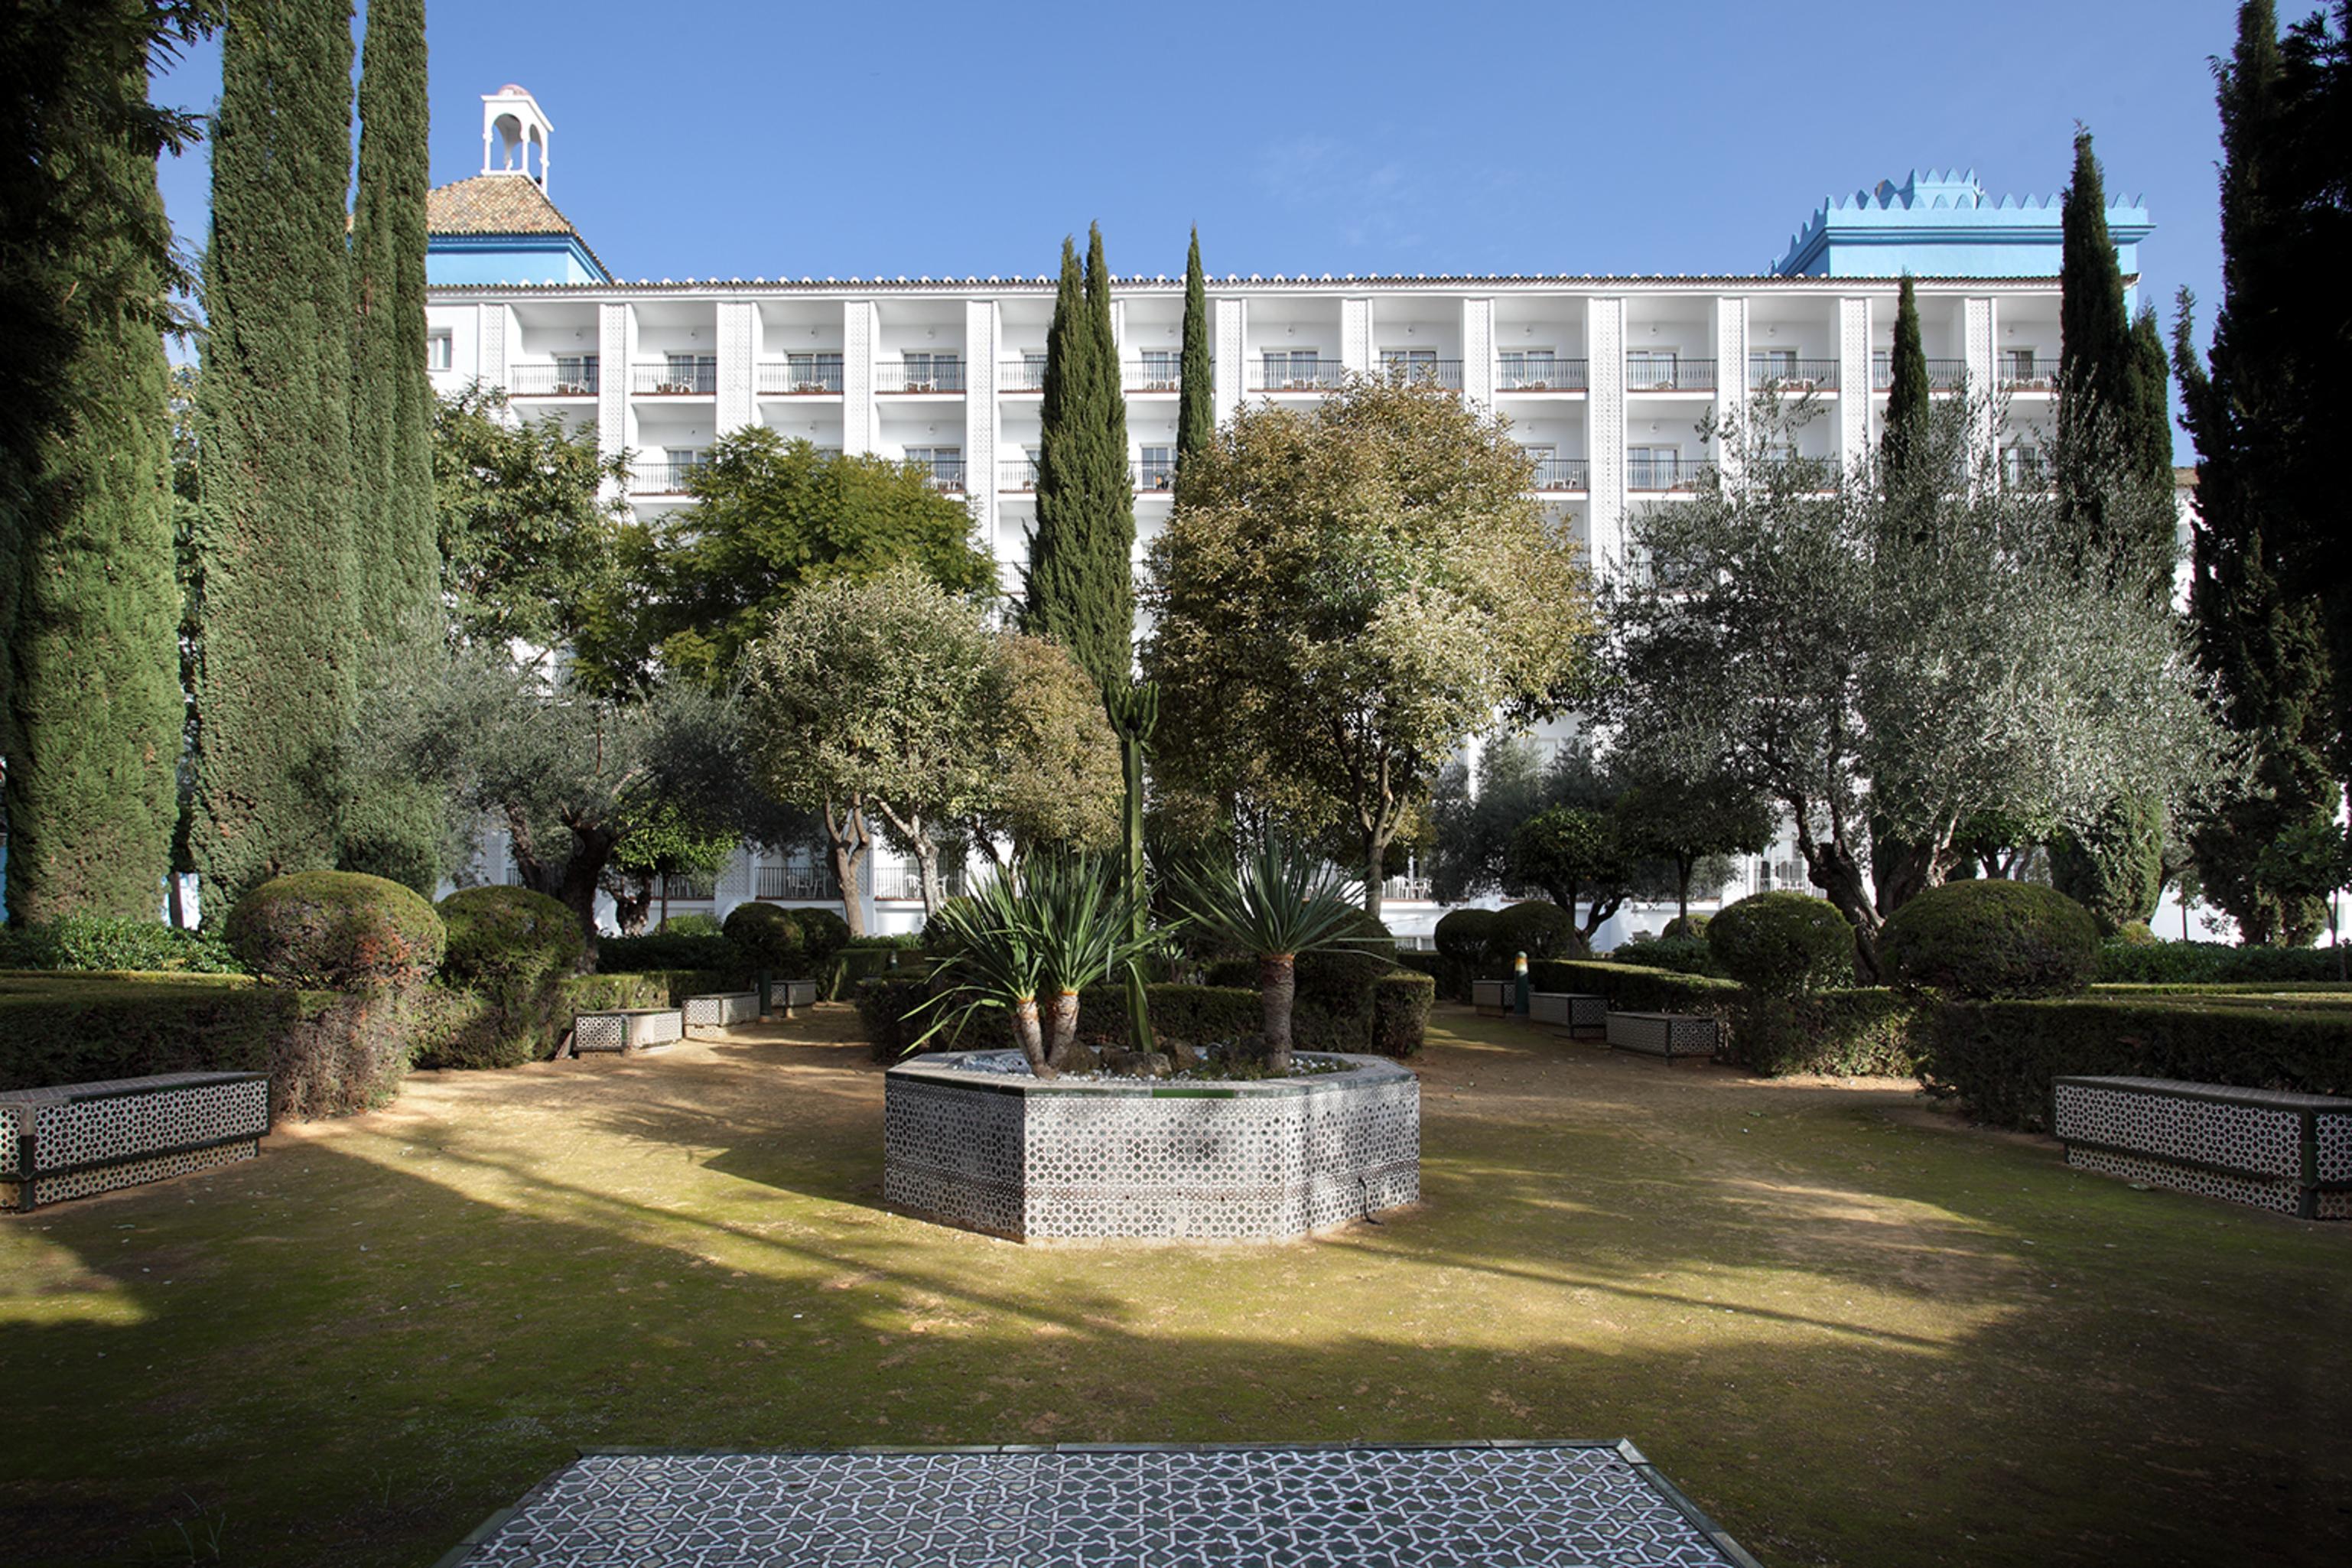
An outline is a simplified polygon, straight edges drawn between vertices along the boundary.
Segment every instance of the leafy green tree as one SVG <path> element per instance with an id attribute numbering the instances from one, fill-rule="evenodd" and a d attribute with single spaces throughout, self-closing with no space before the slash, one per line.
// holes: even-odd
<path id="1" fill-rule="evenodd" d="M 83 226 L 73 254 L 48 258 L 43 273 L 73 304 L 50 321 L 72 344 L 55 367 L 70 394 L 31 445 L 37 457 L 16 496 L 0 496 L 13 544 L 0 553 L 0 569 L 21 563 L 21 593 L 0 593 L 14 605 L 15 626 L 0 642 L 9 848 L 5 907 L 18 924 L 79 915 L 153 919 L 177 819 L 177 774 L 182 723 L 167 371 L 162 334 L 170 314 L 155 239 L 164 229 L 147 98 L 148 6 L 108 0 L 109 26 L 81 41 L 89 53 L 51 63 L 83 80 L 49 105 L 45 128 L 57 201 L 119 216 Z"/>
<path id="2" fill-rule="evenodd" d="M 1008 847 L 1010 865 L 1016 868 L 1036 851 L 1084 854 L 1108 850 L 1119 841 L 1124 785 L 1121 742 L 1108 721 L 1099 692 L 1064 647 L 1040 638 L 1006 632 L 996 645 L 1001 694 L 986 736 L 992 782 L 968 823 L 970 837 L 995 859 L 1000 839 Z"/>
<path id="3" fill-rule="evenodd" d="M 1196 226 L 1192 233 L 1186 268 L 1176 447 L 1176 460 L 1180 477 L 1191 456 L 1207 447 L 1215 437 L 1216 417 L 1209 313 Z"/>
<path id="4" fill-rule="evenodd" d="M 1633 518 L 1632 540 L 1650 571 L 1614 582 L 1605 612 L 1615 646 L 1604 704 L 1627 752 L 1685 775 L 1722 775 L 1769 798 L 1790 825 L 1812 880 L 1853 922 L 1864 968 L 1875 978 L 1875 933 L 1885 915 L 1869 885 L 1931 888 L 1955 868 L 1964 828 L 1990 815 L 2018 818 L 2041 837 L 2087 824 L 2116 798 L 2192 799 L 2213 781 L 2224 745 L 2170 605 L 2146 593 L 2147 527 L 2124 527 L 2102 540 L 2085 511 L 1997 484 L 1969 430 L 1987 412 L 1975 399 L 1949 399 L 1934 409 L 1926 457 L 1943 479 L 1920 489 L 1936 506 L 1893 524 L 1877 473 L 1817 474 L 1741 461 L 1742 483 L 1713 479 L 1688 503 L 1651 508 Z M 1786 442 L 1791 412 L 1768 395 L 1714 436 L 1744 457 Z M 2136 522 L 2132 508 L 2164 503 L 2126 470 L 2070 478 L 2101 495 L 2105 521 Z M 1903 864 L 1871 863 L 1874 823 L 1905 847 Z"/>
<path id="5" fill-rule="evenodd" d="M 1247 800 L 1306 835 L 1344 828 L 1357 844 L 1368 911 L 1378 916 L 1386 849 L 1419 812 L 1443 763 L 1465 736 L 1505 718 L 1521 723 L 1554 708 L 1580 668 L 1591 621 L 1587 581 L 1571 546 L 1528 494 L 1530 461 L 1503 426 L 1441 389 L 1366 380 L 1304 412 L 1268 407 L 1244 411 L 1199 455 L 1167 529 L 1150 546 L 1152 633 L 1143 662 L 1162 693 L 1159 751 L 1168 780 L 1205 800 Z"/>
<path id="6" fill-rule="evenodd" d="M 1890 363 L 1890 389 L 1881 445 L 1881 468 L 1889 487 L 1898 490 L 1905 489 L 1914 470 L 1913 454 L 1927 440 L 1923 428 L 1932 406 L 1932 388 L 1924 349 L 1913 277 L 1906 270 L 1900 281 Z"/>
<path id="7" fill-rule="evenodd" d="M 1110 279 L 1098 227 L 1092 228 L 1083 283 L 1073 243 L 1066 239 L 1060 286 L 1048 338 L 1041 402 L 1035 529 L 1031 540 L 1023 629 L 1064 644 L 1097 682 L 1127 679 L 1131 673 L 1134 601 L 1130 559 L 1135 539 L 1133 482 L 1129 470 L 1124 395 L 1111 322 Z"/>
<path id="8" fill-rule="evenodd" d="M 1621 906 L 1633 879 L 1638 856 L 1613 812 L 1607 807 L 1560 804 L 1546 807 L 1516 827 L 1510 839 L 1509 864 L 1512 880 L 1537 888 L 1573 920 L 1580 898 L 1589 899 L 1587 916 L 1580 931 L 1588 940 Z"/>
<path id="9" fill-rule="evenodd" d="M 2088 910 L 2105 936 L 2130 923 L 2145 923 L 2155 911 L 2161 892 L 2165 823 L 2158 804 L 2142 797 L 2122 799 L 2109 805 L 2087 823 L 2060 834 L 2051 846 L 2052 884 Z"/>
<path id="10" fill-rule="evenodd" d="M 1699 868 L 1735 854 L 1759 854 L 1770 846 L 1777 824 L 1770 804 L 1743 781 L 1720 774 L 1689 777 L 1654 772 L 1633 778 L 1612 807 L 1626 838 L 1638 856 L 1660 858 L 1671 864 L 1678 919 L 1688 920 L 1691 886 Z"/>
<path id="11" fill-rule="evenodd" d="M 1468 768 L 1459 761 L 1445 763 L 1433 785 L 1431 807 L 1434 845 L 1431 866 L 1432 895 L 1442 903 L 1459 903 L 1490 891 L 1518 891 L 1517 884 L 1507 888 L 1509 839 L 1516 826 L 1552 802 L 1546 770 L 1534 744 L 1522 738 L 1502 737 L 1490 741 L 1479 752 L 1475 782 Z"/>
<path id="12" fill-rule="evenodd" d="M 335 758 L 354 710 L 357 580 L 352 528 L 349 255 L 346 242 L 352 65 L 350 0 L 281 0 L 268 6 L 230 6 L 223 34 L 221 98 L 213 121 L 212 236 L 205 256 L 204 371 L 199 390 L 203 447 L 203 636 L 194 693 L 198 717 L 193 849 L 207 885 L 206 911 L 225 911 L 247 889 L 278 874 L 331 866 L 335 853 Z"/>
<path id="13" fill-rule="evenodd" d="M 604 889 L 614 900 L 617 923 L 623 935 L 640 932 L 657 895 L 661 903 L 663 926 L 667 923 L 667 879 L 716 876 L 740 842 L 740 835 L 724 821 L 716 826 L 696 819 L 671 799 L 656 796 L 625 803 L 631 824 L 610 855 Z"/>
<path id="14" fill-rule="evenodd" d="M 590 637 L 589 659 L 617 685 L 643 681 L 655 666 L 715 687 L 732 680 L 744 647 L 765 633 L 779 609 L 804 584 L 834 577 L 867 581 L 908 562 L 956 597 L 979 602 L 993 595 L 998 583 L 992 560 L 975 540 L 970 513 L 960 502 L 939 492 L 921 469 L 878 456 L 822 452 L 804 440 L 787 440 L 765 426 L 753 426 L 721 436 L 688 482 L 696 503 L 623 533 L 616 602 L 604 619 L 625 635 Z"/>

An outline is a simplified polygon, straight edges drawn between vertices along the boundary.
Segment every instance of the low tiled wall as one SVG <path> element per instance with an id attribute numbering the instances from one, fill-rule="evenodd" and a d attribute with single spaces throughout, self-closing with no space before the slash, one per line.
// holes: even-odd
<path id="1" fill-rule="evenodd" d="M 2160 1079 L 2121 1077 L 2063 1077 L 2053 1082 L 2053 1130 L 2066 1145 L 2069 1164 L 2152 1184 L 2220 1197 L 2309 1218 L 2352 1219 L 2352 1100 Z"/>
<path id="2" fill-rule="evenodd" d="M 1609 1012 L 1606 1021 L 1606 1043 L 1616 1048 L 1673 1059 L 1711 1058 L 1718 1047 L 1717 1021 L 1706 1016 L 1656 1013 Z"/>
<path id="3" fill-rule="evenodd" d="M 255 1157 L 269 1127 L 268 1080 L 265 1074 L 192 1072 L 11 1091 L 0 1097 L 0 1208 L 25 1209 Z"/>
<path id="4" fill-rule="evenodd" d="M 684 1020 L 678 1008 L 604 1010 L 576 1015 L 573 1034 L 574 1054 L 612 1053 L 628 1054 L 676 1042 L 683 1037 Z"/>
<path id="5" fill-rule="evenodd" d="M 900 1065 L 886 1074 L 886 1201 L 929 1219 L 1018 1239 L 1276 1239 L 1306 1234 L 1419 1199 L 1418 1079 L 1408 1069 L 1382 1058 L 1347 1056 L 1350 1072 L 1243 1083 L 1044 1080 L 963 1067 L 976 1053 L 952 1053 Z"/>
<path id="6" fill-rule="evenodd" d="M 1556 1027 L 1575 1037 L 1598 1038 L 1605 1034 L 1608 1009 L 1606 998 L 1597 994 L 1553 992 L 1531 992 L 1529 999 L 1529 1021 Z"/>
<path id="7" fill-rule="evenodd" d="M 759 992 L 753 991 L 698 994 L 687 997 L 682 1004 L 683 1027 L 688 1031 L 698 1029 L 722 1029 L 739 1023 L 756 1022 L 760 1016 Z"/>

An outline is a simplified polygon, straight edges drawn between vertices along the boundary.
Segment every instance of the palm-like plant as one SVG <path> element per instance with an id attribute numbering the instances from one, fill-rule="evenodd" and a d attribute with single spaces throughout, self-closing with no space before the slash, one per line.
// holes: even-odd
<path id="1" fill-rule="evenodd" d="M 1056 1070 L 1065 1067 L 1076 1037 L 1080 989 L 1086 984 L 1109 981 L 1132 967 L 1159 943 L 1145 922 L 1134 920 L 1132 895 L 1116 881 L 1109 866 L 1094 857 L 1033 857 L 1024 868 L 1023 900 L 1030 912 L 1034 938 L 1043 954 L 1044 978 L 1054 985 L 1047 1003 L 1047 1062 Z M 1151 1040 L 1136 1041 L 1137 1049 L 1150 1050 Z"/>
<path id="2" fill-rule="evenodd" d="M 1265 1058 L 1269 1070 L 1280 1074 L 1289 1070 L 1297 956 L 1351 943 L 1361 911 L 1360 890 L 1317 858 L 1300 853 L 1281 839 L 1271 836 L 1238 866 L 1200 866 L 1180 873 L 1176 879 L 1176 901 L 1188 919 L 1213 936 L 1258 957 Z"/>
<path id="3" fill-rule="evenodd" d="M 1035 935 L 1032 913 L 1011 875 L 989 878 L 967 897 L 945 905 L 932 921 L 950 952 L 933 971 L 933 980 L 950 978 L 955 983 L 924 1003 L 919 1010 L 937 1009 L 940 1015 L 911 1048 L 919 1048 L 944 1029 L 959 1029 L 982 1012 L 1004 1011 L 1033 1074 L 1042 1079 L 1055 1076 L 1047 1058 L 1041 1025 L 1039 993 L 1045 977 L 1045 953 Z"/>

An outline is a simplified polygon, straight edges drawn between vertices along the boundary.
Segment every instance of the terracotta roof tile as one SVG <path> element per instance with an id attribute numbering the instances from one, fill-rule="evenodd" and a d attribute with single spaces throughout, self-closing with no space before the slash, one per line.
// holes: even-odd
<path id="1" fill-rule="evenodd" d="M 482 174 L 430 190 L 427 195 L 427 226 L 430 233 L 458 235 L 531 235 L 562 234 L 578 237 L 578 231 L 545 195 L 535 180 L 513 174 Z"/>

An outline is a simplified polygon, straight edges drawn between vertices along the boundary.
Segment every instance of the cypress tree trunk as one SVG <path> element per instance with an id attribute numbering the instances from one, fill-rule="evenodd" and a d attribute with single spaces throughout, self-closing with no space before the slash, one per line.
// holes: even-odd
<path id="1" fill-rule="evenodd" d="M 1097 683 L 1131 677 L 1133 503 L 1123 396 L 1110 314 L 1110 284 L 1099 235 L 1095 229 L 1082 279 L 1073 244 L 1066 240 L 1060 288 L 1048 342 L 1043 389 L 1036 503 L 1024 629 L 1062 643 Z"/>
<path id="2" fill-rule="evenodd" d="M 198 546 L 205 588 L 195 693 L 199 718 L 193 850 L 205 881 L 205 921 L 215 925 L 245 891 L 273 875 L 333 864 L 337 754 L 353 708 L 353 594 L 350 384 L 350 295 L 345 211 L 352 107 L 350 0 L 232 0 L 224 31 L 222 90 L 214 132 L 211 241 L 205 262 L 206 338 L 198 410 L 204 451 Z"/>
<path id="3" fill-rule="evenodd" d="M 1213 364 L 1204 279 L 1196 228 L 1192 230 L 1186 271 L 1176 450 L 1177 471 L 1180 482 L 1188 458 L 1214 440 L 1216 426 Z"/>
<path id="4" fill-rule="evenodd" d="M 22 586 L 4 652 L 7 671 L 7 910 L 18 923 L 83 912 L 152 921 L 158 915 L 176 819 L 182 721 L 167 367 L 161 331 L 166 306 L 153 238 L 165 230 L 153 147 L 134 145 L 121 132 L 127 109 L 144 103 L 148 78 L 142 35 L 127 25 L 120 49 L 58 62 L 61 70 L 88 74 L 89 100 L 58 125 L 49 155 L 62 200 L 113 215 L 59 261 L 76 344 L 59 376 L 69 392 L 63 426 L 40 443 L 18 534 Z M 145 5 L 109 0 L 114 9 L 143 16 Z"/>

